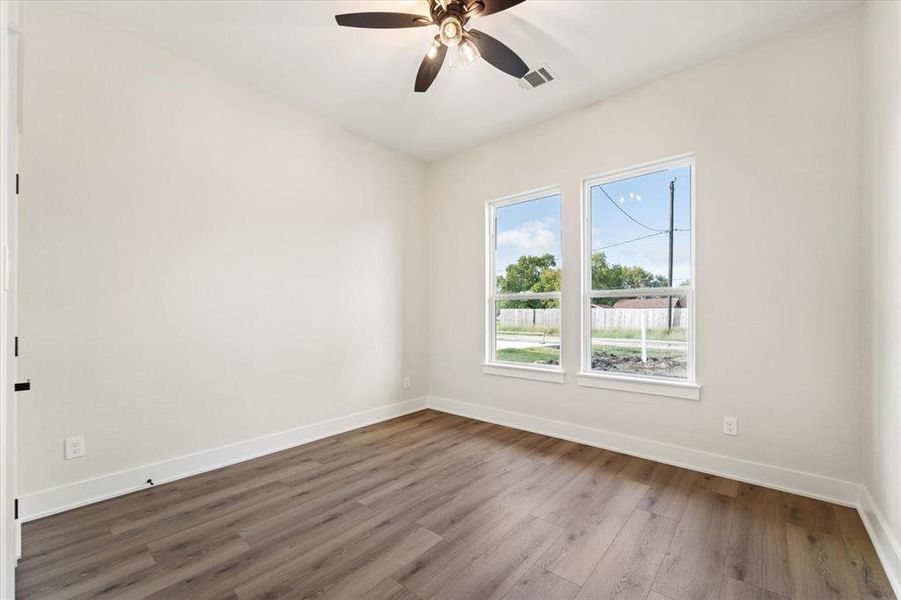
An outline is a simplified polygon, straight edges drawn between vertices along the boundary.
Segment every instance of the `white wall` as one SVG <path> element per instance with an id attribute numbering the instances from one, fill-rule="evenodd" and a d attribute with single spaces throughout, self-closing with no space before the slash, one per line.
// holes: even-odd
<path id="1" fill-rule="evenodd" d="M 426 392 L 425 211 L 421 165 L 284 103 L 237 84 L 106 25 L 49 3 L 29 3 L 25 130 L 22 153 L 20 376 L 32 378 L 33 390 L 20 398 L 19 493 L 27 496 L 34 492 L 421 396 Z M 84 433 L 88 456 L 64 462 L 63 438 Z M 412 376 L 412 389 L 402 389 L 403 374 Z"/>
<path id="2" fill-rule="evenodd" d="M 862 255 L 860 181 L 860 13 L 854 10 L 770 40 L 435 163 L 429 168 L 429 357 L 430 395 L 561 421 L 852 482 L 861 481 L 861 443 Z M 697 374 L 703 388 L 700 402 L 578 387 L 580 291 L 580 178 L 688 152 L 696 152 L 697 320 Z M 482 374 L 484 339 L 484 203 L 494 198 L 551 185 L 563 186 L 563 348 L 566 383 L 562 385 Z M 739 437 L 721 434 L 723 415 L 739 417 Z M 552 93 L 551 87 L 527 93 Z"/>
<path id="3" fill-rule="evenodd" d="M 868 2 L 864 11 L 864 186 L 868 216 L 865 234 L 870 295 L 868 331 L 869 337 L 867 381 L 870 404 L 864 430 L 865 452 L 864 482 L 872 498 L 866 509 L 874 514 L 870 517 L 875 528 L 874 542 L 883 547 L 883 561 L 889 574 L 894 574 L 896 588 L 901 588 L 901 468 L 901 312 L 901 145 L 901 4 L 894 2 Z"/>

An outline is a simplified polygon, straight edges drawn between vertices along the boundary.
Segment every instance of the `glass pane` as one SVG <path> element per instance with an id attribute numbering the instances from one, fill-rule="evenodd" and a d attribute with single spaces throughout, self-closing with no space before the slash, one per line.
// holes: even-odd
<path id="1" fill-rule="evenodd" d="M 543 198 L 496 207 L 495 270 L 497 282 L 497 291 L 503 293 L 561 291 L 560 194 L 555 194 Z"/>
<path id="2" fill-rule="evenodd" d="M 688 374 L 688 354 L 689 310 L 687 297 L 648 296 L 624 298 L 592 298 L 591 317 L 592 337 L 591 369 L 595 371 L 686 379 Z"/>
<path id="3" fill-rule="evenodd" d="M 688 285 L 690 279 L 691 177 L 691 167 L 685 166 L 592 186 L 590 190 L 591 210 L 592 290 L 623 289 L 646 287 L 672 287 Z M 674 184 L 672 208 L 672 251 L 670 251 L 670 219 L 671 215 L 670 182 Z M 670 282 L 670 264 L 672 268 L 672 282 Z"/>
<path id="4" fill-rule="evenodd" d="M 527 363 L 537 365 L 559 365 L 560 351 L 560 309 L 558 300 L 503 300 L 495 302 L 496 336 L 496 361 Z"/>

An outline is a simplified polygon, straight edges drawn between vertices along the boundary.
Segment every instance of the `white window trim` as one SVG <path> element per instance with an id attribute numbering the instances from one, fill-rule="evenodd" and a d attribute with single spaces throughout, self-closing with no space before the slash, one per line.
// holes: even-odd
<path id="1" fill-rule="evenodd" d="M 700 400 L 701 385 L 695 383 L 620 374 L 608 374 L 594 371 L 590 373 L 580 373 L 578 377 L 579 386 L 614 390 L 695 400 Z"/>
<path id="2" fill-rule="evenodd" d="M 577 383 L 582 386 L 698 400 L 700 396 L 701 385 L 697 382 L 695 354 L 696 314 L 695 290 L 697 285 L 695 240 L 696 218 L 696 170 L 694 154 L 686 154 L 613 171 L 582 179 L 581 223 L 582 273 L 581 358 L 581 368 Z M 691 180 L 690 285 L 684 288 L 655 288 L 620 290 L 597 292 L 591 290 L 591 187 L 668 169 L 690 166 L 692 174 Z M 605 373 L 591 370 L 591 299 L 599 297 L 627 297 L 646 294 L 662 294 L 687 296 L 689 305 L 688 373 L 685 380 L 617 373 Z"/>
<path id="3" fill-rule="evenodd" d="M 560 369 L 545 368 L 534 366 L 501 362 L 496 362 L 492 363 L 483 363 L 482 370 L 484 374 L 534 380 L 562 384 L 565 380 L 565 373 Z"/>
<path id="4" fill-rule="evenodd" d="M 549 186 L 522 193 L 514 194 L 486 202 L 485 269 L 486 277 L 485 294 L 485 360 L 482 364 L 483 374 L 523 378 L 558 383 L 564 383 L 563 358 L 563 326 L 565 318 L 562 301 L 562 291 L 552 292 L 496 293 L 496 267 L 495 252 L 496 212 L 497 208 L 514 204 L 536 200 L 555 195 L 560 195 L 561 250 L 562 248 L 562 229 L 563 219 L 562 194 L 560 186 Z M 560 305 L 561 322 L 560 331 L 560 357 L 558 367 L 544 367 L 496 360 L 496 320 L 494 316 L 494 302 L 505 299 L 557 299 Z"/>

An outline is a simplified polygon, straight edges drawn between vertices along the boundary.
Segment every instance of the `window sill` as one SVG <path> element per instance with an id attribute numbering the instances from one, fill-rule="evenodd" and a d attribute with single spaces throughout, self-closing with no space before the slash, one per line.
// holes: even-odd
<path id="1" fill-rule="evenodd" d="M 482 372 L 489 375 L 502 376 L 527 379 L 562 384 L 565 378 L 563 370 L 558 370 L 527 366 L 493 363 L 483 363 L 482 368 Z"/>
<path id="2" fill-rule="evenodd" d="M 616 390 L 694 400 L 700 400 L 701 386 L 696 383 L 671 381 L 665 381 L 654 379 L 593 373 L 580 373 L 578 377 L 578 384 L 581 386 Z"/>

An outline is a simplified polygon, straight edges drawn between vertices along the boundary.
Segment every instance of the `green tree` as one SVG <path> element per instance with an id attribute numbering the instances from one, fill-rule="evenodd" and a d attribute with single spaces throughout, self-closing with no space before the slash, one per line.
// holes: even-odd
<path id="1" fill-rule="evenodd" d="M 555 257 L 548 253 L 538 256 L 522 256 L 514 263 L 507 266 L 504 275 L 498 276 L 498 290 L 503 293 L 534 292 L 544 292 L 559 291 L 561 287 L 560 269 L 557 267 Z M 499 308 L 550 308 L 559 306 L 557 300 L 532 300 L 507 300 L 499 303 Z"/>
<path id="2" fill-rule="evenodd" d="M 639 266 L 626 266 L 609 262 L 603 251 L 592 254 L 592 289 L 620 289 L 666 287 L 669 280 L 664 276 L 651 273 Z M 594 299 L 594 303 L 611 305 L 615 303 L 615 298 Z"/>
<path id="3" fill-rule="evenodd" d="M 552 253 L 538 256 L 522 256 L 514 263 L 507 266 L 504 274 L 497 277 L 498 290 L 503 293 L 560 291 L 561 287 L 561 272 Z M 609 262 L 605 254 L 601 252 L 592 254 L 592 289 L 621 289 L 667 287 L 668 283 L 666 276 L 654 274 L 638 266 L 626 266 Z M 555 308 L 559 306 L 558 300 L 506 300 L 498 303 L 498 308 Z M 594 299 L 595 303 L 612 305 L 617 299 Z"/>

